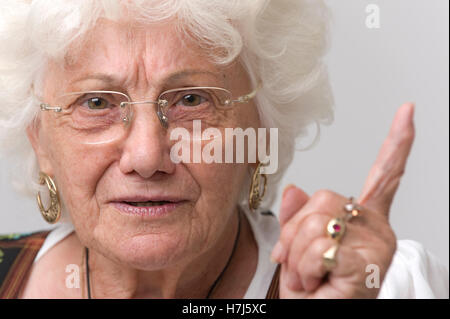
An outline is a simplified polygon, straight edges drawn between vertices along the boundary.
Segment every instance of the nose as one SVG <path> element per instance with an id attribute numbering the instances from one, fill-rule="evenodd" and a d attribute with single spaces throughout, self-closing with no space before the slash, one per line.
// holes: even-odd
<path id="1" fill-rule="evenodd" d="M 155 111 L 155 106 L 151 104 L 133 105 L 133 115 L 124 144 L 119 166 L 123 174 L 137 173 L 143 178 L 148 179 L 158 173 L 172 174 L 175 169 L 175 165 L 170 158 L 170 146 L 165 129 L 161 126 L 160 121 Z"/>

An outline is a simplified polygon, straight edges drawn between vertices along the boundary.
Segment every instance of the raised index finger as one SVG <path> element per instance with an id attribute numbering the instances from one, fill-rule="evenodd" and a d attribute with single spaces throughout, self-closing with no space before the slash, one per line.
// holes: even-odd
<path id="1" fill-rule="evenodd" d="M 411 149 L 415 133 L 413 121 L 414 105 L 411 103 L 406 103 L 401 106 L 396 114 L 389 133 L 381 148 L 377 158 L 369 173 L 359 199 L 359 203 L 387 215 L 394 196 L 406 166 L 407 159 Z"/>

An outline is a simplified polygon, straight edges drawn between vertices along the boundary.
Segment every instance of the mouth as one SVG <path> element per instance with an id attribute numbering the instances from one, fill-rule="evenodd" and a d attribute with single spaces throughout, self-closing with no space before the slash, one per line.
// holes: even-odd
<path id="1" fill-rule="evenodd" d="M 148 198 L 125 198 L 111 202 L 113 206 L 123 214 L 128 215 L 152 218 L 162 217 L 171 213 L 177 208 L 186 202 L 186 200 L 167 198 L 161 199 L 162 198 L 148 200 Z"/>
<path id="2" fill-rule="evenodd" d="M 166 201 L 151 201 L 137 202 L 133 202 L 123 201 L 122 203 L 136 207 L 149 207 L 162 206 L 164 205 L 173 203 L 174 202 Z"/>

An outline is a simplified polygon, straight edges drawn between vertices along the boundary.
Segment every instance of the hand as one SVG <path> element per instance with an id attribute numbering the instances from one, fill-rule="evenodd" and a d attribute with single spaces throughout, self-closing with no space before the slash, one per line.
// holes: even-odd
<path id="1" fill-rule="evenodd" d="M 326 226 L 332 218 L 345 215 L 343 208 L 349 198 L 328 190 L 319 191 L 310 197 L 300 189 L 294 186 L 288 187 L 284 190 L 280 213 L 281 233 L 280 238 L 272 253 L 272 259 L 281 264 L 280 285 L 280 298 L 376 298 L 380 289 L 366 287 L 366 265 L 374 264 L 379 267 L 381 284 L 396 249 L 396 238 L 388 219 L 391 204 L 404 171 L 414 138 L 413 114 L 415 109 L 412 104 L 406 103 L 398 110 L 388 135 L 370 172 L 357 202 L 364 207 L 363 213 L 346 222 L 346 231 L 340 241 L 336 256 L 336 266 L 329 271 L 325 269 L 322 255 L 337 242 L 326 235 Z M 355 151 L 354 157 L 359 154 Z"/>

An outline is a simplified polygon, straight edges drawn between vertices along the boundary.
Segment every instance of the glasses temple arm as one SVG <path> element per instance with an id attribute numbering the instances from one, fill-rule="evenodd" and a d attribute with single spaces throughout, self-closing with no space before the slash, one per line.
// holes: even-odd
<path id="1" fill-rule="evenodd" d="M 50 106 L 50 105 L 45 103 L 41 103 L 40 105 L 40 109 L 43 111 L 49 111 L 53 110 L 53 111 L 58 113 L 62 111 L 62 108 L 58 106 Z"/>
<path id="2" fill-rule="evenodd" d="M 251 92 L 245 95 L 239 97 L 235 100 L 234 100 L 231 102 L 246 103 L 248 102 L 256 96 L 258 90 L 261 88 L 262 84 L 260 83 L 258 83 L 257 87 Z"/>

